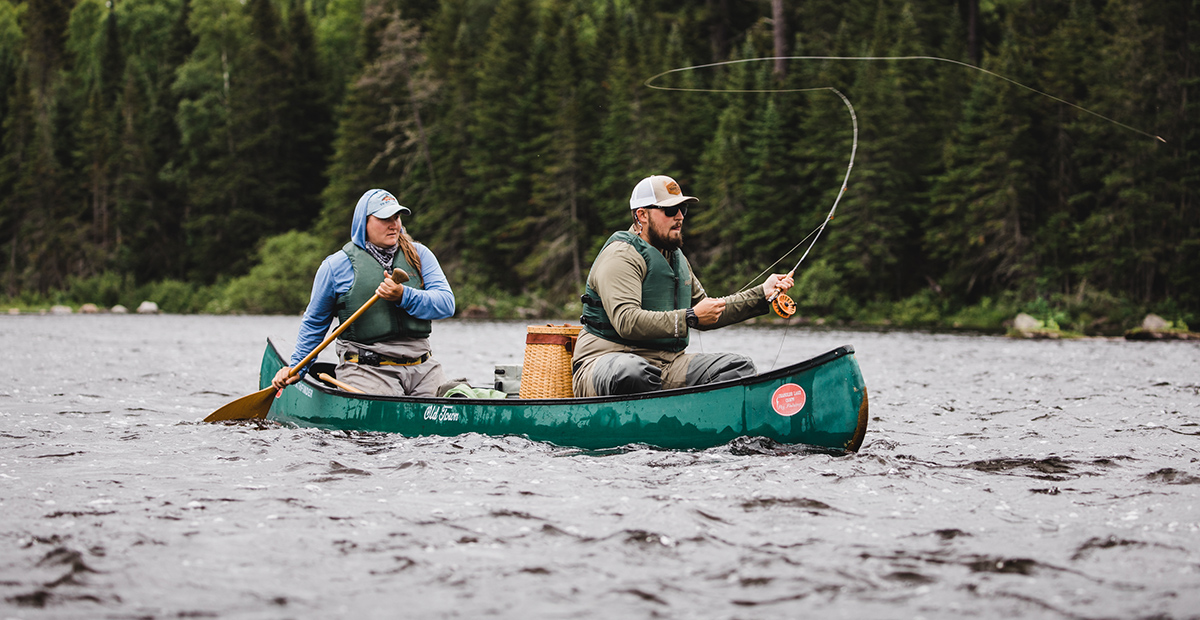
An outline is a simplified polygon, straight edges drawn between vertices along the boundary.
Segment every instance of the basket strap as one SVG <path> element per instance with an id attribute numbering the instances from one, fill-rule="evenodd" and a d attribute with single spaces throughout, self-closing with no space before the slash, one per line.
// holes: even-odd
<path id="1" fill-rule="evenodd" d="M 544 344 L 564 346 L 568 352 L 573 352 L 573 346 L 576 339 L 568 335 L 554 334 L 529 333 L 527 336 L 526 344 Z"/>

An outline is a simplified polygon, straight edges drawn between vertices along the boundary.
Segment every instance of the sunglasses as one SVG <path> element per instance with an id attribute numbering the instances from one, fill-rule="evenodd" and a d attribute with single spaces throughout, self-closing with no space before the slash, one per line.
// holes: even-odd
<path id="1" fill-rule="evenodd" d="M 654 206 L 648 207 L 661 210 L 664 215 L 669 218 L 674 218 L 677 213 L 681 213 L 686 217 L 688 210 L 686 206 L 672 206 L 668 207 Z"/>

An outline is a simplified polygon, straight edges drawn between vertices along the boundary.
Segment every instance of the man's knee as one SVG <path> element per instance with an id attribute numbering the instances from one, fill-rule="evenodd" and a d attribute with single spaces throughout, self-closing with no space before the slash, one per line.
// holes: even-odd
<path id="1" fill-rule="evenodd" d="M 592 384 L 597 395 L 610 395 L 633 394 L 662 389 L 661 369 L 639 356 L 628 353 L 612 353 L 602 357 L 593 364 L 591 375 Z"/>
<path id="2" fill-rule="evenodd" d="M 756 367 L 751 359 L 747 356 L 731 353 L 718 353 L 716 354 L 701 354 L 692 359 L 688 367 L 686 379 L 687 385 L 700 385 L 748 377 L 757 374 Z"/>

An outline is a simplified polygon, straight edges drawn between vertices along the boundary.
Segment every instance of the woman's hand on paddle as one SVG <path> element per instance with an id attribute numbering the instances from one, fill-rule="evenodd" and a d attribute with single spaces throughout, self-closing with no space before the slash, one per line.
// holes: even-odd
<path id="1" fill-rule="evenodd" d="M 789 274 L 773 274 L 768 277 L 763 285 L 764 294 L 767 299 L 771 299 L 777 292 L 782 292 L 788 290 L 794 285 L 793 275 Z"/>
<path id="2" fill-rule="evenodd" d="M 395 303 L 401 301 L 404 293 L 404 286 L 390 273 L 381 283 L 377 289 L 376 294 L 381 298 Z"/>
<path id="3" fill-rule="evenodd" d="M 710 298 L 706 297 L 694 306 L 693 310 L 701 326 L 706 326 L 714 324 L 718 321 L 725 308 L 726 303 L 724 299 L 718 298 Z"/>
<path id="4" fill-rule="evenodd" d="M 297 382 L 300 378 L 299 374 L 289 376 L 292 367 L 285 366 L 279 370 L 272 380 L 272 384 L 277 390 L 283 388 L 283 387 Z"/>

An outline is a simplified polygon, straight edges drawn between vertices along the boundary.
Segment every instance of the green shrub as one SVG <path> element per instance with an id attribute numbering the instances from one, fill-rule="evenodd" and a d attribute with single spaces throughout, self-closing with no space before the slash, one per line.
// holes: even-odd
<path id="1" fill-rule="evenodd" d="M 65 298 L 76 305 L 91 303 L 103 308 L 109 308 L 121 302 L 123 298 L 133 292 L 134 285 L 132 277 L 111 271 L 107 271 L 100 274 L 85 278 L 73 276 L 68 279 Z"/>
<path id="2" fill-rule="evenodd" d="M 978 304 L 961 308 L 947 316 L 945 321 L 951 327 L 964 329 L 985 330 L 999 330 L 1006 321 L 1011 319 L 1019 312 L 1010 296 L 1004 296 L 998 301 L 990 297 L 983 297 Z"/>
<path id="3" fill-rule="evenodd" d="M 849 308 L 845 304 L 850 298 L 843 292 L 841 275 L 825 258 L 813 262 L 799 274 L 791 294 L 798 307 L 798 312 L 803 315 L 827 316 L 834 313 L 853 312 L 855 308 Z"/>
<path id="4" fill-rule="evenodd" d="M 175 280 L 163 280 L 139 287 L 136 291 L 124 299 L 123 304 L 131 311 L 135 310 L 142 301 L 154 301 L 158 306 L 160 311 L 169 313 L 190 314 L 203 312 L 219 290 L 219 285 L 206 286 Z"/>
<path id="5" fill-rule="evenodd" d="M 889 304 L 889 323 L 896 326 L 905 327 L 929 327 L 938 325 L 941 321 L 943 303 L 932 290 L 924 289 L 905 299 Z"/>
<path id="6" fill-rule="evenodd" d="M 220 295 L 209 301 L 205 310 L 218 313 L 231 312 L 254 314 L 299 314 L 306 306 L 311 294 L 313 279 L 317 269 L 329 250 L 321 239 L 309 233 L 292 231 L 265 239 L 257 254 L 258 262 L 247 275 L 231 280 Z"/>
<path id="7" fill-rule="evenodd" d="M 1022 305 L 1021 311 L 1043 322 L 1046 329 L 1057 330 L 1063 325 L 1072 323 L 1070 317 L 1063 307 L 1062 299 L 1057 299 L 1053 302 L 1039 295 L 1039 297 Z"/>
<path id="8" fill-rule="evenodd" d="M 581 304 L 575 300 L 573 310 L 571 302 L 556 305 L 539 294 L 526 292 L 515 295 L 504 292 L 494 286 L 484 284 L 471 277 L 458 282 L 451 278 L 451 286 L 454 292 L 456 303 L 456 315 L 463 316 L 469 308 L 484 308 L 489 319 L 541 319 L 552 320 L 573 317 L 576 322 L 580 313 Z"/>

